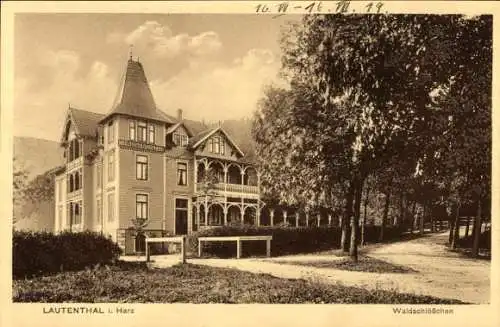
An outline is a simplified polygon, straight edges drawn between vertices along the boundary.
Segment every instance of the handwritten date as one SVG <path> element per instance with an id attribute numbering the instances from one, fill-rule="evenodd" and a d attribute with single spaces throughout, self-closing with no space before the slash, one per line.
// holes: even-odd
<path id="1" fill-rule="evenodd" d="M 300 14 L 309 14 L 332 13 L 352 13 L 357 12 L 351 5 L 351 1 L 343 0 L 342 1 L 330 2 L 326 5 L 321 1 L 308 2 L 302 5 L 301 3 L 295 2 L 288 2 L 288 1 L 272 4 L 258 4 L 255 8 L 255 13 L 274 13 L 279 14 L 279 16 L 289 13 Z M 373 13 L 381 14 L 384 6 L 384 2 L 369 2 L 358 12 Z"/>

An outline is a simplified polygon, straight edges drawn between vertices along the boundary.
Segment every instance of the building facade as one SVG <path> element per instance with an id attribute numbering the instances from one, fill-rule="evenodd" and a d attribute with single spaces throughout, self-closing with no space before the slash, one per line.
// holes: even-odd
<path id="1" fill-rule="evenodd" d="M 125 74 L 110 112 L 105 115 L 69 107 L 61 138 L 61 144 L 65 150 L 65 164 L 57 171 L 55 179 L 55 231 L 97 231 L 110 236 L 129 254 L 143 251 L 143 235 L 137 235 L 135 225 L 143 226 L 144 233 L 150 237 L 168 234 L 185 235 L 202 228 L 227 224 L 234 221 L 259 224 L 262 205 L 259 194 L 259 175 L 253 164 L 245 161 L 243 152 L 221 126 L 206 126 L 200 122 L 184 119 L 180 110 L 172 117 L 157 108 L 141 63 L 129 58 Z"/>

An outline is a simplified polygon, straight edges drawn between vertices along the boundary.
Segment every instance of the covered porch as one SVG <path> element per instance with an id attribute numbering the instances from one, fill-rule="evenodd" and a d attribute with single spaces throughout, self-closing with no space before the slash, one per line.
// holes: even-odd
<path id="1" fill-rule="evenodd" d="M 259 193 L 260 179 L 260 175 L 257 170 L 252 164 L 207 157 L 195 158 L 195 174 L 196 178 L 195 193 L 201 194 L 210 193 L 218 193 L 241 194 L 254 198 L 258 197 Z"/>
<path id="2" fill-rule="evenodd" d="M 263 205 L 260 200 L 241 198 L 242 199 L 232 198 L 221 198 L 206 196 L 198 196 L 192 203 L 193 231 L 194 231 L 208 227 L 229 225 L 233 223 L 253 225 L 260 226 L 260 212 Z"/>

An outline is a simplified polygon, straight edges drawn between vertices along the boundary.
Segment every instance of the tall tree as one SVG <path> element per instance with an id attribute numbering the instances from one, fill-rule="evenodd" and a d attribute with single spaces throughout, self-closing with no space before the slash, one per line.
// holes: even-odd
<path id="1" fill-rule="evenodd" d="M 275 99 L 266 98 L 256 117 L 254 132 L 259 155 L 264 155 L 263 170 L 269 187 L 280 193 L 280 197 L 309 205 L 341 190 L 345 193 L 344 225 L 351 221 L 352 233 L 350 251 L 352 259 L 357 260 L 357 239 L 362 191 L 365 179 L 387 165 L 406 165 L 427 174 L 420 179 L 427 181 L 433 178 L 428 165 L 436 151 L 447 142 L 442 141 L 434 148 L 427 146 L 442 133 L 446 122 L 433 116 L 443 117 L 443 112 L 435 96 L 459 74 L 454 55 L 456 47 L 452 41 L 466 34 L 463 30 L 467 20 L 459 16 L 430 15 L 314 15 L 305 17 L 302 23 L 294 26 L 282 42 L 283 54 L 282 73 L 290 80 L 290 90 L 275 90 Z"/>

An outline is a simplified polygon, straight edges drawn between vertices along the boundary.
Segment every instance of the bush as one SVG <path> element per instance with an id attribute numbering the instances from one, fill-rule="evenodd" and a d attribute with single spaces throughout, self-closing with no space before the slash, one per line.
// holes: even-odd
<path id="1" fill-rule="evenodd" d="M 483 232 L 480 234 L 479 243 L 479 248 L 491 251 L 491 230 L 486 230 L 488 231 Z M 470 235 L 466 237 L 464 237 L 459 239 L 458 243 L 459 247 L 464 248 L 472 248 L 473 246 L 474 235 Z"/>
<path id="2" fill-rule="evenodd" d="M 271 255 L 275 256 L 300 253 L 307 253 L 331 249 L 340 247 L 341 231 L 339 227 L 326 226 L 312 227 L 260 226 L 231 224 L 227 226 L 219 226 L 201 230 L 189 236 L 187 240 L 187 246 L 188 252 L 197 253 L 198 249 L 198 237 L 207 236 L 245 236 L 268 235 L 274 236 L 271 243 Z M 203 253 L 223 257 L 228 257 L 235 256 L 236 250 L 236 242 L 207 242 L 203 244 Z M 250 254 L 265 254 L 265 241 L 247 241 L 243 242 L 242 253 L 243 256 Z M 380 226 L 366 226 L 365 231 L 365 241 L 372 243 L 377 242 L 380 234 Z M 393 239 L 400 236 L 404 232 L 404 228 L 386 227 L 384 240 Z"/>
<path id="3" fill-rule="evenodd" d="M 115 261 L 121 253 L 119 246 L 110 239 L 103 236 L 97 233 L 91 232 L 72 233 L 68 232 L 55 235 L 47 232 L 34 232 L 14 231 L 13 236 L 13 274 L 14 278 L 20 278 L 31 277 L 35 275 L 48 274 L 66 270 L 78 270 L 98 264 L 107 264 Z"/>

